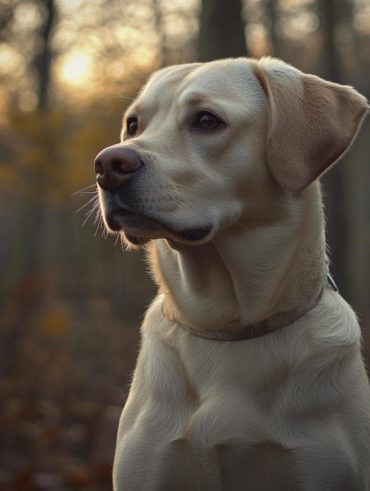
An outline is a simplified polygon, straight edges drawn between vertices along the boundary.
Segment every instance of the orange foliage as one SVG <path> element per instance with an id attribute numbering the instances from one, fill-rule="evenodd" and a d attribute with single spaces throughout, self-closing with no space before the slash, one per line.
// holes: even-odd
<path id="1" fill-rule="evenodd" d="M 42 330 L 47 333 L 51 335 L 56 336 L 64 334 L 70 326 L 71 322 L 71 318 L 70 313 L 65 306 L 61 305 L 55 305 L 50 307 L 41 320 L 39 325 Z"/>

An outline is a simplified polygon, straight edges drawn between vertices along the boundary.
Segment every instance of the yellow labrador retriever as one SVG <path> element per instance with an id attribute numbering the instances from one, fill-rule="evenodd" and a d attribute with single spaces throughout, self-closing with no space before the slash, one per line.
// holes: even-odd
<path id="1" fill-rule="evenodd" d="M 368 382 L 361 355 L 361 333 L 355 314 L 328 281 L 323 212 L 318 177 L 339 159 L 350 146 L 368 109 L 367 101 L 352 88 L 331 83 L 301 72 L 277 59 L 234 59 L 169 67 L 156 72 L 125 114 L 121 143 L 103 150 L 95 162 L 101 209 L 108 230 L 121 234 L 128 245 L 147 245 L 152 273 L 160 291 L 147 312 L 142 328 L 142 344 L 128 400 L 123 411 L 119 427 L 113 474 L 115 491 L 244 491 L 362 491 L 369 490 L 370 438 L 370 400 Z"/>

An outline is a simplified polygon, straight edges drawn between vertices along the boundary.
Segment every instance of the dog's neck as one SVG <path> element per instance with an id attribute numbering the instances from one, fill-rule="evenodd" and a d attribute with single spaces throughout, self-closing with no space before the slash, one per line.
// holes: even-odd
<path id="1" fill-rule="evenodd" d="M 323 212 L 319 185 L 313 184 L 299 197 L 291 197 L 285 203 L 284 219 L 267 224 L 251 225 L 244 220 L 217 235 L 211 242 L 201 246 L 183 246 L 175 250 L 164 240 L 154 241 L 151 252 L 152 268 L 164 298 L 163 308 L 165 316 L 198 329 L 224 329 L 228 326 L 232 329 L 266 320 L 276 314 L 303 307 L 319 295 L 326 277 L 326 262 Z"/>

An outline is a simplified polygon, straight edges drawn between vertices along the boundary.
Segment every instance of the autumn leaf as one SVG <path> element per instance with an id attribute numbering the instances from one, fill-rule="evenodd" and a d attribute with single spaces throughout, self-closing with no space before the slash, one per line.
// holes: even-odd
<path id="1" fill-rule="evenodd" d="M 41 320 L 40 324 L 40 328 L 45 332 L 51 335 L 56 336 L 63 335 L 69 327 L 71 322 L 71 318 L 70 313 L 63 305 L 54 305 L 46 312 Z"/>

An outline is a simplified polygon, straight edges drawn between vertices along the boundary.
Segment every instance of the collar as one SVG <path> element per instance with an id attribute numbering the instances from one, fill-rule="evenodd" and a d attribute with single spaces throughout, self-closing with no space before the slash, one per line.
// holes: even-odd
<path id="1" fill-rule="evenodd" d="M 256 323 L 243 326 L 237 330 L 218 330 L 214 331 L 208 330 L 199 330 L 192 326 L 186 325 L 177 321 L 178 325 L 187 332 L 195 336 L 205 339 L 217 341 L 235 341 L 252 339 L 258 337 L 274 332 L 293 323 L 302 317 L 315 307 L 320 301 L 324 291 L 328 289 L 337 292 L 338 289 L 333 278 L 329 272 L 327 272 L 325 285 L 323 286 L 318 295 L 302 307 L 298 307 L 285 312 L 275 314 L 267 319 Z"/>

